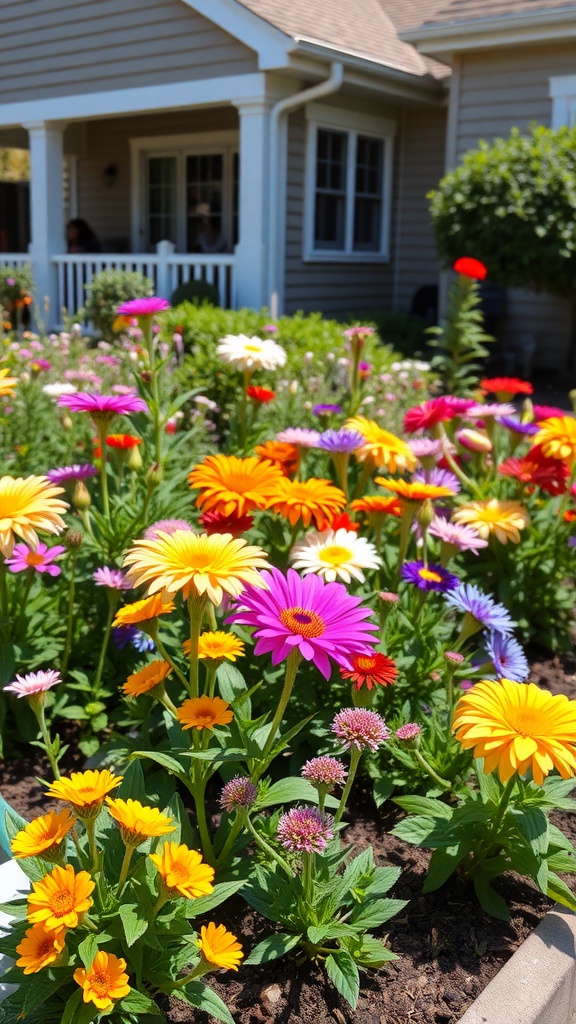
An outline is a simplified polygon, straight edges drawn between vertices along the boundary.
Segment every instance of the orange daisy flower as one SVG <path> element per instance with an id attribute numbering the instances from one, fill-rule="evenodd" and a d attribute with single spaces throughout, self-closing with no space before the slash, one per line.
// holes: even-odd
<path id="1" fill-rule="evenodd" d="M 119 433 L 106 436 L 106 443 L 110 448 L 122 450 L 129 450 L 142 444 L 142 440 L 134 435 Z"/>
<path id="2" fill-rule="evenodd" d="M 121 626 L 141 624 L 152 620 L 163 614 L 169 614 L 174 610 L 175 606 L 174 602 L 170 600 L 166 601 L 161 594 L 153 594 L 152 596 L 136 602 L 130 603 L 117 611 L 113 624 L 114 627 Z"/>
<path id="3" fill-rule="evenodd" d="M 14 836 L 11 842 L 12 855 L 16 858 L 20 858 L 36 856 L 51 860 L 52 855 L 59 852 L 60 847 L 66 836 L 74 824 L 74 818 L 71 814 L 69 808 L 65 809 L 59 812 L 50 812 L 33 820 Z"/>
<path id="4" fill-rule="evenodd" d="M 195 728 L 199 731 L 206 729 L 212 730 L 215 725 L 224 725 L 232 721 L 234 714 L 229 708 L 229 704 L 220 697 L 210 697 L 205 695 L 200 697 L 187 699 L 177 711 L 177 716 L 184 730 Z"/>
<path id="5" fill-rule="evenodd" d="M 300 460 L 300 451 L 298 447 L 289 443 L 270 440 L 256 446 L 254 450 L 261 460 L 268 460 L 278 465 L 284 475 L 291 477 L 297 472 Z"/>
<path id="6" fill-rule="evenodd" d="M 358 690 L 364 686 L 370 691 L 377 685 L 389 686 L 394 683 L 399 674 L 394 661 L 380 652 L 364 655 L 359 655 L 352 658 L 352 671 L 340 669 L 342 678 L 352 680 L 354 689 Z"/>
<path id="7" fill-rule="evenodd" d="M 401 515 L 401 506 L 398 498 L 388 498 L 378 495 L 369 495 L 360 499 L 356 499 L 351 502 L 350 507 L 353 511 L 364 512 L 370 517 L 375 516 L 392 515 L 399 518 Z"/>
<path id="8" fill-rule="evenodd" d="M 241 459 L 235 456 L 211 455 L 193 469 L 188 475 L 189 485 L 201 491 L 196 501 L 197 506 L 206 510 L 214 509 L 226 515 L 244 515 L 256 509 L 263 509 L 267 507 L 279 481 L 284 478 L 277 464 L 254 457 Z"/>
<path id="9" fill-rule="evenodd" d="M 81 871 L 76 874 L 71 864 L 65 867 L 56 866 L 51 873 L 32 885 L 32 891 L 28 896 L 28 920 L 32 924 L 42 923 L 47 930 L 60 932 L 62 928 L 76 928 L 85 912 L 89 910 L 93 902 L 90 895 L 96 886 L 87 871 Z"/>
<path id="10" fill-rule="evenodd" d="M 292 481 L 283 476 L 270 500 L 270 507 L 276 512 L 288 519 L 292 527 L 301 520 L 306 528 L 313 520 L 318 530 L 325 519 L 330 518 L 343 509 L 346 503 L 345 494 L 326 479 L 310 478 L 305 481 Z"/>
<path id="11" fill-rule="evenodd" d="M 116 1000 L 121 999 L 129 994 L 128 975 L 125 971 L 127 965 L 125 960 L 102 950 L 98 950 L 89 969 L 77 968 L 73 976 L 76 982 L 83 990 L 83 1003 L 92 1002 L 100 1010 L 107 1010 L 111 1008 Z"/>
<path id="12" fill-rule="evenodd" d="M 25 975 L 37 973 L 45 967 L 55 962 L 64 948 L 66 929 L 49 930 L 41 923 L 37 923 L 27 930 L 23 938 L 16 948 L 16 952 L 21 955 L 15 965 L 22 968 Z"/>
<path id="13" fill-rule="evenodd" d="M 149 855 L 160 875 L 164 886 L 171 896 L 183 896 L 187 898 L 195 898 L 211 894 L 214 888 L 213 883 L 215 872 L 214 868 L 203 862 L 202 856 L 198 851 L 190 849 L 183 844 L 168 841 L 163 844 L 159 853 Z"/>
<path id="14" fill-rule="evenodd" d="M 172 670 L 171 666 L 162 659 L 156 659 L 135 673 L 131 674 L 123 685 L 122 689 L 125 695 L 135 697 L 148 692 L 152 690 L 166 679 Z"/>

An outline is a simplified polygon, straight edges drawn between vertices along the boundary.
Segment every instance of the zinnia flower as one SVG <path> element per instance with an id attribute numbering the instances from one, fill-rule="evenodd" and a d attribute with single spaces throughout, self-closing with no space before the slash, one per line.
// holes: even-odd
<path id="1" fill-rule="evenodd" d="M 63 928 L 76 928 L 85 912 L 89 910 L 93 902 L 90 896 L 96 885 L 86 870 L 76 873 L 71 864 L 64 867 L 56 866 L 52 872 L 39 881 L 32 884 L 32 892 L 27 896 L 28 908 L 28 919 L 31 924 L 42 923 L 47 930 L 58 931 Z"/>
<path id="2" fill-rule="evenodd" d="M 506 678 L 516 682 L 523 682 L 527 679 L 530 669 L 524 653 L 520 645 L 513 637 L 494 631 L 486 634 L 485 645 L 487 654 L 490 659 L 499 678 Z"/>
<path id="3" fill-rule="evenodd" d="M 136 847 L 140 845 L 148 839 L 166 835 L 176 830 L 171 824 L 173 819 L 164 815 L 156 808 L 144 806 L 137 800 L 132 799 L 124 800 L 117 798 L 106 797 L 106 801 L 108 812 L 119 825 L 123 841 L 126 845 Z"/>
<path id="4" fill-rule="evenodd" d="M 326 479 L 310 477 L 305 481 L 294 481 L 282 476 L 270 497 L 269 505 L 274 511 L 288 519 L 290 525 L 295 526 L 301 519 L 304 526 L 308 527 L 313 519 L 316 527 L 325 519 L 342 510 L 346 503 L 345 494 Z"/>
<path id="5" fill-rule="evenodd" d="M 459 585 L 459 578 L 440 565 L 432 564 L 425 566 L 422 561 L 404 562 L 401 571 L 402 579 L 417 586 L 420 590 L 429 591 L 445 592 L 453 589 Z"/>
<path id="6" fill-rule="evenodd" d="M 274 666 L 287 658 L 294 649 L 307 661 L 312 661 L 327 680 L 331 674 L 330 658 L 345 669 L 352 669 L 351 659 L 355 654 L 367 652 L 377 642 L 370 634 L 378 629 L 375 623 L 366 621 L 371 615 L 370 609 L 361 606 L 360 599 L 349 594 L 341 583 L 324 583 L 321 577 L 312 574 L 303 578 L 290 568 L 285 577 L 276 567 L 262 573 L 262 580 L 266 589 L 258 589 L 250 585 L 239 600 L 240 608 L 227 621 L 254 627 L 256 657 L 270 652 Z"/>
<path id="7" fill-rule="evenodd" d="M 45 967 L 55 962 L 64 948 L 66 928 L 62 928 L 58 930 L 49 930 L 39 922 L 26 931 L 24 936 L 16 948 L 16 952 L 20 955 L 15 965 L 22 968 L 25 975 L 37 973 Z"/>
<path id="8" fill-rule="evenodd" d="M 300 462 L 300 452 L 298 447 L 293 444 L 272 440 L 268 440 L 262 444 L 256 446 L 254 450 L 261 460 L 266 459 L 278 465 L 284 476 L 293 476 L 297 470 Z"/>
<path id="9" fill-rule="evenodd" d="M 144 400 L 134 395 L 108 395 L 92 394 L 85 392 L 77 392 L 73 394 L 63 395 L 58 400 L 59 407 L 66 407 L 75 412 L 87 412 L 95 423 L 107 424 L 117 415 L 129 415 L 134 413 L 147 411 L 147 406 Z"/>
<path id="10" fill-rule="evenodd" d="M 16 680 L 4 687 L 4 692 L 14 693 L 18 698 L 31 697 L 36 697 L 61 682 L 61 678 L 60 673 L 55 670 L 42 670 L 34 673 L 29 673 L 23 676 L 16 675 Z"/>
<path id="11" fill-rule="evenodd" d="M 225 516 L 242 516 L 256 509 L 264 509 L 268 507 L 279 483 L 284 478 L 281 470 L 275 463 L 264 461 L 256 457 L 243 458 L 221 455 L 209 455 L 188 474 L 188 482 L 191 487 L 201 491 L 195 502 L 199 508 L 221 512 Z"/>
<path id="12" fill-rule="evenodd" d="M 237 938 L 222 925 L 217 925 L 211 922 L 205 926 L 201 926 L 199 939 L 197 943 L 201 951 L 203 959 L 216 967 L 238 971 L 238 966 L 244 955 L 241 944 L 237 940 Z"/>
<path id="13" fill-rule="evenodd" d="M 545 456 L 564 461 L 572 471 L 576 460 L 576 421 L 572 416 L 550 417 L 539 424 L 540 429 L 533 439 L 533 446 L 541 448 Z"/>
<path id="14" fill-rule="evenodd" d="M 140 624 L 148 622 L 164 614 L 169 614 L 176 608 L 172 601 L 159 594 L 153 594 L 152 596 L 126 605 L 118 610 L 113 623 L 114 627 Z"/>
<path id="15" fill-rule="evenodd" d="M 75 464 L 50 470 L 46 474 L 48 479 L 54 484 L 59 485 L 63 485 L 92 477 L 96 475 L 98 471 L 94 465 L 90 463 Z"/>
<path id="16" fill-rule="evenodd" d="M 198 648 L 198 659 L 218 661 L 225 660 L 234 662 L 245 654 L 245 646 L 243 641 L 234 634 L 221 631 L 203 632 L 199 637 Z M 186 640 L 183 646 L 184 651 L 188 656 L 190 653 L 190 640 Z"/>
<path id="17" fill-rule="evenodd" d="M 148 855 L 160 874 L 163 884 L 172 896 L 183 896 L 187 898 L 195 898 L 211 894 L 213 890 L 214 868 L 203 862 L 201 854 L 195 850 L 191 850 L 185 845 L 168 841 L 163 844 L 160 853 Z"/>
<path id="18" fill-rule="evenodd" d="M 531 769 L 534 782 L 542 786 L 545 777 L 555 768 L 564 780 L 576 775 L 576 702 L 568 699 L 564 694 L 553 695 L 531 683 L 517 683 L 505 678 L 498 681 L 480 681 L 460 698 L 456 707 L 452 728 L 463 747 L 474 751 L 474 758 L 484 758 L 484 772 L 488 774 L 497 770 L 501 781 L 505 783 L 516 773 L 521 776 Z"/>
<path id="19" fill-rule="evenodd" d="M 110 1009 L 116 1001 L 128 995 L 131 987 L 127 984 L 129 976 L 126 972 L 126 960 L 99 949 L 89 969 L 77 968 L 73 975 L 75 981 L 83 989 L 83 1003 L 92 1002 L 101 1011 Z"/>
<path id="20" fill-rule="evenodd" d="M 332 840 L 334 835 L 333 828 L 334 822 L 331 816 L 325 814 L 315 807 L 296 807 L 283 814 L 280 818 L 277 829 L 277 838 L 280 844 L 293 853 L 305 852 L 310 853 L 321 853 L 326 850 L 328 842 Z"/>
<path id="21" fill-rule="evenodd" d="M 530 520 L 528 514 L 522 505 L 515 501 L 500 501 L 494 498 L 487 501 L 473 501 L 461 506 L 453 513 L 453 522 L 472 526 L 482 538 L 487 539 L 492 535 L 500 542 L 506 544 L 509 540 L 513 543 L 520 543 L 520 531 L 528 525 Z"/>
<path id="22" fill-rule="evenodd" d="M 336 531 L 308 532 L 303 539 L 291 548 L 289 559 L 294 568 L 302 571 L 304 575 L 315 572 L 328 581 L 333 582 L 339 577 L 345 584 L 351 584 L 352 578 L 364 583 L 365 577 L 361 569 L 377 569 L 382 563 L 375 546 L 365 539 L 357 536 L 355 532 L 341 529 Z"/>
<path id="23" fill-rule="evenodd" d="M 258 547 L 248 545 L 241 538 L 233 538 L 230 534 L 198 535 L 185 531 L 177 531 L 171 536 L 164 535 L 152 540 L 139 540 L 126 556 L 125 563 L 129 566 L 128 577 L 136 587 L 147 583 L 151 594 L 162 591 L 169 595 L 182 591 L 185 599 L 191 594 L 198 597 L 205 596 L 217 606 L 222 602 L 224 592 L 236 597 L 247 584 L 261 586 L 258 570 L 267 564 L 264 551 Z"/>
<path id="24" fill-rule="evenodd" d="M 44 815 L 34 819 L 15 835 L 11 842 L 11 850 L 14 858 L 37 857 L 45 857 L 58 849 L 73 825 L 75 819 L 67 808 L 59 812 L 51 811 Z"/>
<path id="25" fill-rule="evenodd" d="M 70 778 L 62 778 L 51 783 L 46 792 L 46 796 L 68 802 L 73 808 L 79 818 L 92 818 L 98 814 L 106 796 L 122 783 L 122 778 L 113 775 L 107 768 L 103 770 L 87 770 L 83 772 L 72 772 Z"/>
<path id="26" fill-rule="evenodd" d="M 0 551 L 5 558 L 11 558 L 17 534 L 31 549 L 36 549 L 39 543 L 38 530 L 56 535 L 66 528 L 62 516 L 69 506 L 57 496 L 63 493 L 62 488 L 55 486 L 45 476 L 30 476 L 26 478 L 16 478 L 5 476 L 0 479 Z"/>
<path id="27" fill-rule="evenodd" d="M 325 792 L 331 792 L 335 787 L 344 785 L 348 773 L 342 761 L 327 755 L 323 755 L 307 761 L 302 768 L 301 776 L 310 782 L 317 788 L 323 788 Z"/>
<path id="28" fill-rule="evenodd" d="M 532 485 L 531 490 L 536 486 L 553 496 L 563 493 L 566 489 L 569 473 L 568 467 L 566 463 L 558 459 L 546 457 L 540 447 L 533 447 L 527 455 L 521 458 L 509 457 L 498 466 L 498 473 L 517 479 L 523 484 Z"/>
<path id="29" fill-rule="evenodd" d="M 358 690 L 365 686 L 369 691 L 378 685 L 388 686 L 394 683 L 398 675 L 398 671 L 393 660 L 380 652 L 376 651 L 372 653 L 356 655 L 352 660 L 352 671 L 341 669 L 341 678 L 352 680 L 354 689 Z"/>
<path id="30" fill-rule="evenodd" d="M 337 737 L 345 748 L 349 749 L 353 746 L 361 751 L 367 749 L 374 751 L 391 735 L 383 719 L 377 712 L 364 708 L 347 708 L 340 711 L 335 717 L 331 727 L 332 731 Z"/>
<path id="31" fill-rule="evenodd" d="M 257 796 L 257 787 L 253 784 L 249 778 L 242 776 L 236 776 L 224 785 L 222 789 L 219 801 L 221 807 L 229 813 L 239 810 L 252 807 L 256 800 Z"/>
<path id="32" fill-rule="evenodd" d="M 149 316 L 169 309 L 169 303 L 166 299 L 156 296 L 141 297 L 126 301 L 117 307 L 116 311 L 119 316 L 135 317 L 142 316 Z"/>
<path id="33" fill-rule="evenodd" d="M 285 350 L 273 340 L 247 336 L 242 334 L 237 336 L 229 335 L 219 341 L 217 347 L 217 354 L 223 362 L 241 371 L 251 371 L 259 369 L 275 370 L 285 365 L 287 356 Z"/>
<path id="34" fill-rule="evenodd" d="M 122 688 L 125 695 L 135 697 L 151 691 L 165 680 L 172 671 L 170 664 L 160 659 L 156 659 L 128 677 Z"/>
<path id="35" fill-rule="evenodd" d="M 485 594 L 474 584 L 462 584 L 446 595 L 446 602 L 475 620 L 477 630 L 483 627 L 505 634 L 510 634 L 516 624 L 512 620 L 508 611 L 503 605 L 496 602 L 489 596 Z"/>
<path id="36" fill-rule="evenodd" d="M 177 711 L 177 717 L 184 730 L 195 728 L 198 732 L 207 729 L 212 730 L 215 725 L 224 725 L 232 721 L 234 714 L 229 708 L 229 704 L 220 697 L 211 697 L 206 695 L 195 698 L 187 699 Z"/>
<path id="37" fill-rule="evenodd" d="M 364 437 L 364 445 L 355 451 L 355 458 L 361 462 L 370 461 L 375 468 L 386 467 L 390 473 L 409 471 L 416 469 L 417 461 L 407 442 L 384 430 L 374 421 L 362 416 L 357 416 L 348 420 L 345 425 L 346 429 L 359 432 Z"/>

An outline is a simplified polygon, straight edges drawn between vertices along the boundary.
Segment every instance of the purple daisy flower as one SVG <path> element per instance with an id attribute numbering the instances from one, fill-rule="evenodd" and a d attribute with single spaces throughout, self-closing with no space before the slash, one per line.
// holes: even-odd
<path id="1" fill-rule="evenodd" d="M 93 578 L 97 586 L 103 586 L 109 589 L 123 591 L 132 589 L 123 572 L 119 568 L 101 567 L 96 570 L 93 574 Z"/>
<path id="2" fill-rule="evenodd" d="M 75 392 L 77 393 L 62 395 L 57 402 L 59 407 L 66 407 L 75 412 L 86 412 L 97 422 L 106 423 L 117 415 L 129 415 L 134 413 L 147 411 L 147 406 L 142 398 L 132 395 L 102 395 L 85 392 Z"/>
<path id="3" fill-rule="evenodd" d="M 57 545 L 49 549 L 43 542 L 39 542 L 35 550 L 30 550 L 25 543 L 15 543 L 12 556 L 6 559 L 6 564 L 12 573 L 18 573 L 31 569 L 42 574 L 47 573 L 50 577 L 55 577 L 61 574 L 61 568 L 53 564 L 54 560 L 61 556 L 66 550 L 65 546 Z"/>
<path id="4" fill-rule="evenodd" d="M 323 755 L 312 759 L 306 762 L 301 771 L 302 777 L 308 780 L 316 787 L 323 787 L 325 791 L 329 792 L 337 786 L 344 785 L 348 773 L 343 762 L 336 758 L 327 755 Z"/>
<path id="5" fill-rule="evenodd" d="M 365 439 L 359 432 L 345 429 L 336 430 L 332 429 L 324 432 L 320 435 L 318 442 L 318 447 L 323 450 L 336 454 L 350 454 L 365 444 Z"/>
<path id="6" fill-rule="evenodd" d="M 84 464 L 75 464 L 47 471 L 46 475 L 52 483 L 60 485 L 83 480 L 96 475 L 97 471 L 96 467 L 88 462 Z"/>
<path id="7" fill-rule="evenodd" d="M 529 674 L 529 665 L 521 646 L 513 637 L 494 631 L 485 635 L 485 648 L 499 678 L 506 678 L 519 683 L 525 682 Z"/>
<path id="8" fill-rule="evenodd" d="M 442 487 L 447 487 L 455 493 L 459 493 L 461 489 L 460 482 L 454 473 L 448 470 L 438 467 L 434 467 L 430 469 L 417 470 L 413 475 L 413 480 L 416 481 Z"/>
<path id="9" fill-rule="evenodd" d="M 459 578 L 440 565 L 432 564 L 426 568 L 421 560 L 403 563 L 401 573 L 404 581 L 416 585 L 420 590 L 444 592 L 455 589 L 459 584 Z"/>
<path id="10" fill-rule="evenodd" d="M 483 627 L 509 635 L 516 624 L 505 607 L 483 592 L 475 584 L 462 584 L 446 596 L 446 602 L 451 606 L 464 613 L 476 622 L 476 629 Z"/>
<path id="11" fill-rule="evenodd" d="M 477 555 L 480 549 L 487 547 L 488 541 L 481 538 L 471 526 L 453 523 L 439 515 L 435 515 L 429 527 L 429 534 L 436 537 L 443 543 L 451 546 L 460 551 L 469 550 Z"/>
<path id="12" fill-rule="evenodd" d="M 256 800 L 257 794 L 257 788 L 248 777 L 238 776 L 232 779 L 222 787 L 219 801 L 222 808 L 229 813 L 231 813 L 240 809 L 252 807 Z"/>
<path id="13" fill-rule="evenodd" d="M 166 299 L 155 296 L 132 299 L 118 306 L 116 311 L 118 315 L 130 316 L 133 317 L 153 315 L 157 313 L 162 312 L 169 308 L 169 303 Z"/>
<path id="14" fill-rule="evenodd" d="M 276 435 L 276 440 L 303 448 L 313 448 L 318 446 L 318 442 L 320 438 L 320 433 L 316 430 L 305 428 L 300 428 L 287 428 Z"/>
<path id="15" fill-rule="evenodd" d="M 321 853 L 326 849 L 328 843 L 333 837 L 333 819 L 312 806 L 301 808 L 294 808 L 282 815 L 279 821 L 277 831 L 277 839 L 285 848 L 292 852 Z"/>
<path id="16" fill-rule="evenodd" d="M 337 415 L 342 414 L 343 410 L 341 406 L 337 404 L 321 403 L 314 406 L 312 410 L 313 414 L 317 416 Z"/>
<path id="17" fill-rule="evenodd" d="M 497 418 L 496 422 L 510 430 L 521 435 L 531 436 L 537 433 L 539 429 L 536 423 L 523 423 L 519 420 L 510 416 L 504 416 Z"/>
<path id="18" fill-rule="evenodd" d="M 286 576 L 276 568 L 260 572 L 265 590 L 249 584 L 237 600 L 240 607 L 226 622 L 255 627 L 255 656 L 271 653 L 273 665 L 277 665 L 296 650 L 307 661 L 312 661 L 326 679 L 330 677 L 331 669 L 330 659 L 347 669 L 352 670 L 351 657 L 364 653 L 376 645 L 377 639 L 369 634 L 379 631 L 377 625 L 370 621 L 371 609 L 362 606 L 360 598 L 349 594 L 343 584 L 324 581 L 321 576 L 312 573 L 302 578 L 294 569 L 288 569 Z"/>
<path id="19" fill-rule="evenodd" d="M 390 732 L 386 725 L 384 720 L 378 713 L 366 708 L 345 708 L 336 715 L 330 728 L 345 748 L 349 749 L 353 746 L 361 751 L 367 749 L 374 751 L 390 736 Z"/>

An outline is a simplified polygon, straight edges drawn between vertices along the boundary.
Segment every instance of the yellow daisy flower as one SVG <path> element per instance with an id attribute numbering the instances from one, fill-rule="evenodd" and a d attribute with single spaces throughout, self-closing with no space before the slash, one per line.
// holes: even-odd
<path id="1" fill-rule="evenodd" d="M 199 636 L 198 655 L 200 659 L 217 661 L 224 660 L 234 662 L 245 654 L 245 644 L 235 634 L 222 631 L 204 632 Z M 188 657 L 190 653 L 190 640 L 186 640 L 183 645 L 184 652 Z"/>
<path id="2" fill-rule="evenodd" d="M 364 445 L 355 451 L 355 457 L 362 462 L 372 462 L 374 469 L 384 466 L 392 473 L 407 471 L 413 471 L 417 465 L 417 461 L 408 443 L 381 428 L 378 423 L 363 416 L 357 416 L 348 420 L 345 425 L 345 429 L 359 432 L 364 439 Z"/>
<path id="3" fill-rule="evenodd" d="M 200 937 L 197 943 L 205 961 L 217 967 L 237 971 L 239 963 L 244 956 L 241 945 L 238 941 L 236 936 L 230 932 L 223 926 L 211 922 L 206 926 L 201 926 Z"/>
<path id="4" fill-rule="evenodd" d="M 563 416 L 561 417 L 553 417 L 539 423 L 539 432 L 532 437 L 532 447 L 540 446 L 545 456 L 565 461 L 571 469 L 576 462 L 576 420 L 571 416 Z"/>
<path id="5" fill-rule="evenodd" d="M 108 1010 L 113 1006 L 114 1002 L 128 995 L 131 987 L 127 984 L 129 975 L 125 973 L 127 964 L 125 960 L 99 949 L 89 969 L 77 968 L 73 976 L 76 982 L 83 990 L 83 1003 L 92 1002 L 100 1010 Z"/>
<path id="6" fill-rule="evenodd" d="M 161 877 L 163 885 L 172 896 L 183 896 L 187 898 L 195 898 L 213 893 L 214 868 L 203 862 L 202 856 L 198 851 L 190 849 L 184 845 L 168 841 L 163 844 L 160 853 L 148 855 L 156 867 Z"/>
<path id="7" fill-rule="evenodd" d="M 492 534 L 499 542 L 506 544 L 509 540 L 513 543 L 520 543 L 520 531 L 526 527 L 530 522 L 528 514 L 523 506 L 515 501 L 501 501 L 494 499 L 485 501 L 473 501 L 459 507 L 452 515 L 453 522 L 463 525 L 468 525 L 475 529 L 482 539 L 487 540 Z"/>
<path id="8" fill-rule="evenodd" d="M 100 771 L 96 770 L 87 770 L 83 772 L 72 772 L 70 778 L 63 778 L 53 782 L 46 792 L 46 796 L 65 801 L 71 804 L 78 817 L 83 818 L 90 818 L 98 815 L 105 797 L 122 783 L 122 778 L 113 775 L 108 769 Z"/>
<path id="9" fill-rule="evenodd" d="M 58 853 L 61 844 L 72 827 L 75 819 L 67 808 L 59 812 L 50 811 L 45 815 L 36 818 L 15 835 L 11 842 L 12 855 L 16 858 L 37 856 L 49 859 L 54 853 Z"/>
<path id="10" fill-rule="evenodd" d="M 144 806 L 137 800 L 129 799 L 125 801 L 118 798 L 107 797 L 106 802 L 109 813 L 119 825 L 123 841 L 128 846 L 137 847 L 147 839 L 166 835 L 176 830 L 171 824 L 173 819 L 164 815 L 156 808 Z"/>
<path id="11" fill-rule="evenodd" d="M 89 910 L 93 902 L 90 895 L 96 886 L 87 871 L 75 872 L 71 864 L 64 867 L 56 866 L 51 873 L 32 885 L 32 891 L 28 896 L 28 919 L 31 924 L 41 923 L 49 931 L 59 931 L 63 928 L 76 928 L 85 912 Z"/>
<path id="12" fill-rule="evenodd" d="M 64 530 L 66 525 L 62 517 L 69 505 L 56 496 L 63 494 L 63 488 L 55 486 L 44 476 L 32 476 L 25 478 L 14 478 L 10 476 L 0 477 L 0 551 L 6 559 L 12 556 L 16 534 L 35 551 L 39 541 L 37 530 L 52 534 L 57 534 Z"/>
<path id="13" fill-rule="evenodd" d="M 18 379 L 14 377 L 9 377 L 10 369 L 11 368 L 7 367 L 0 370 L 0 397 L 12 396 L 18 383 Z"/>
<path id="14" fill-rule="evenodd" d="M 375 477 L 375 483 L 396 494 L 400 502 L 405 501 L 420 504 L 427 500 L 436 500 L 447 497 L 452 497 L 456 492 L 445 486 L 432 485 L 424 482 L 410 481 L 388 477 Z"/>

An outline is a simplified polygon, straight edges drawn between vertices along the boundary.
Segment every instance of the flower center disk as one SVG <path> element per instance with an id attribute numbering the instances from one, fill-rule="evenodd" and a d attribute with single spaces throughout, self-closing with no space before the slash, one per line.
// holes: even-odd
<path id="1" fill-rule="evenodd" d="M 286 609 L 281 612 L 279 616 L 280 620 L 292 633 L 297 634 L 309 639 L 315 638 L 321 636 L 325 631 L 325 625 L 320 615 L 312 611 L 304 609 L 300 607 L 295 607 L 290 609 Z"/>
<path id="2" fill-rule="evenodd" d="M 318 553 L 318 557 L 322 561 L 332 565 L 339 565 L 350 560 L 352 557 L 352 552 L 348 549 L 341 546 L 335 545 L 328 547 Z"/>

